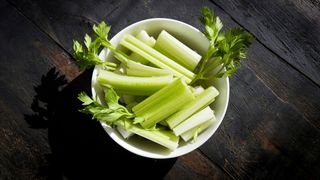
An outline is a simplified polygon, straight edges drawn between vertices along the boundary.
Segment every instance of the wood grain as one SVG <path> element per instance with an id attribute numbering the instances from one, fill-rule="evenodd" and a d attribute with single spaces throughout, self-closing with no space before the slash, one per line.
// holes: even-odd
<path id="1" fill-rule="evenodd" d="M 112 24 L 111 35 L 119 31 L 123 28 L 130 24 L 143 19 L 154 17 L 167 17 L 177 19 L 188 23 L 200 29 L 201 29 L 198 19 L 201 7 L 208 6 L 214 9 L 216 13 L 222 20 L 226 29 L 239 25 L 230 16 L 221 9 L 208 1 L 189 1 L 181 3 L 177 1 L 174 2 L 162 3 L 158 1 L 135 1 L 135 3 L 125 0 L 101 4 L 105 7 L 105 11 L 99 11 L 95 5 L 91 4 L 87 1 L 80 1 L 72 6 L 68 3 L 64 3 L 59 1 L 53 5 L 50 3 L 45 3 L 32 0 L 26 0 L 22 1 L 10 0 L 17 8 L 38 25 L 45 32 L 54 39 L 65 49 L 71 53 L 71 39 L 81 39 L 85 32 L 90 32 L 90 28 L 92 23 L 104 20 Z M 319 128 L 320 122 L 317 120 L 320 115 L 320 101 L 316 100 L 320 98 L 320 91 L 319 87 L 306 77 L 300 74 L 302 73 L 296 70 L 289 64 L 276 54 L 259 42 L 255 41 L 248 56 L 248 60 L 244 64 L 250 66 L 257 74 L 260 79 L 283 101 L 291 104 L 306 117 L 306 120 Z M 57 6 L 60 12 L 52 11 L 52 6 Z M 157 7 L 159 9 L 165 9 L 168 11 L 156 11 Z M 142 7 L 147 11 L 140 11 L 138 7 Z M 88 7 L 86 11 L 80 8 L 84 6 Z M 177 7 L 175 3 L 181 4 Z M 290 37 L 295 38 L 295 36 Z"/>
<path id="2" fill-rule="evenodd" d="M 284 103 L 275 96 L 272 93 L 256 76 L 250 69 L 243 67 L 231 80 L 232 88 L 230 98 L 230 105 L 228 109 L 226 117 L 219 130 L 200 150 L 206 154 L 215 162 L 224 168 L 228 173 L 233 175 L 237 179 L 275 179 L 288 178 L 299 179 L 307 178 L 316 179 L 319 175 L 320 166 L 319 162 L 318 152 L 320 152 L 320 133 L 318 129 L 305 121 L 303 116 L 288 104 Z"/>
<path id="3" fill-rule="evenodd" d="M 320 19 L 318 18 L 320 15 L 320 5 L 319 1 L 305 0 L 307 1 L 285 0 L 260 1 L 258 0 L 214 0 L 212 2 L 218 5 L 225 10 L 227 14 L 230 14 L 233 19 L 255 35 L 257 39 L 274 52 L 286 62 L 287 62 L 294 67 L 300 72 L 304 74 L 311 80 L 319 86 L 320 84 L 320 37 L 318 33 L 320 30 Z"/>
<path id="4" fill-rule="evenodd" d="M 39 30 L 13 8 L 8 3 L 1 1 L 0 8 L 0 25 L 1 31 L 0 36 L 1 40 L 0 47 L 1 51 L 0 72 L 0 136 L 0 179 L 34 179 L 38 177 L 38 169 L 47 164 L 46 154 L 50 153 L 50 149 L 47 140 L 47 130 L 43 129 L 34 130 L 30 128 L 28 123 L 25 121 L 25 117 L 34 113 L 32 105 L 33 98 L 36 94 L 34 87 L 38 85 L 41 81 L 41 76 L 47 72 L 54 64 L 37 48 L 36 44 L 42 44 L 58 54 L 64 52 L 56 46 L 55 42 L 51 41 L 47 36 L 39 32 Z M 57 63 L 62 59 L 56 59 Z"/>
<path id="5" fill-rule="evenodd" d="M 274 4 L 261 11 L 267 2 L 254 6 L 255 1 L 247 3 L 247 7 L 235 0 L 226 1 L 232 9 L 228 9 L 217 2 L 218 6 L 208 1 L 169 1 L 165 3 L 161 1 L 131 1 L 127 0 L 115 1 L 99 1 L 95 2 L 82 0 L 76 2 L 70 1 L 8 0 L 11 5 L 5 2 L 1 4 L 2 15 L 0 23 L 2 42 L 0 47 L 5 56 L 0 62 L 0 94 L 0 105 L 2 118 L 0 122 L 1 132 L 0 149 L 5 149 L 0 152 L 0 177 L 15 179 L 34 178 L 37 174 L 40 167 L 44 167 L 53 177 L 61 178 L 61 172 L 68 177 L 82 177 L 71 166 L 79 167 L 86 178 L 101 169 L 86 166 L 95 161 L 103 162 L 106 158 L 99 159 L 105 150 L 115 153 L 124 153 L 134 164 L 139 158 L 130 156 L 116 146 L 110 149 L 111 141 L 105 141 L 106 135 L 99 125 L 77 114 L 70 114 L 70 121 L 53 121 L 55 126 L 49 126 L 51 145 L 54 149 L 53 160 L 47 160 L 46 156 L 50 151 L 47 142 L 46 129 L 30 129 L 29 126 L 49 127 L 47 123 L 39 124 L 34 117 L 45 117 L 49 113 L 38 107 L 46 100 L 52 102 L 55 97 L 46 98 L 51 89 L 58 90 L 62 88 L 52 87 L 44 82 L 50 81 L 59 86 L 59 76 L 54 67 L 71 82 L 64 92 L 75 93 L 74 84 L 81 84 L 82 89 L 84 82 L 90 83 L 80 77 L 71 57 L 71 48 L 72 38 L 81 39 L 85 33 L 89 32 L 92 24 L 104 20 L 112 24 L 112 35 L 133 22 L 152 17 L 167 17 L 181 20 L 199 28 L 198 18 L 200 8 L 205 5 L 211 7 L 221 18 L 226 28 L 241 25 L 255 35 L 257 39 L 253 44 L 247 60 L 242 63 L 243 67 L 231 80 L 231 92 L 230 103 L 226 117 L 221 126 L 211 139 L 197 151 L 180 158 L 167 175 L 167 179 L 181 178 L 192 179 L 230 178 L 237 179 L 319 179 L 320 125 L 319 119 L 320 97 L 318 79 L 318 38 L 309 38 L 318 27 L 310 24 L 314 29 L 307 36 L 305 27 L 300 27 L 303 19 L 319 21 L 311 15 L 319 11 L 309 1 L 293 6 L 283 7 L 284 1 L 273 1 L 278 7 L 273 11 Z M 303 16 L 292 27 L 293 20 L 282 26 L 278 15 L 266 16 L 275 12 L 285 18 L 296 17 L 298 8 Z M 173 162 L 160 162 L 141 160 L 153 167 L 166 167 L 159 173 L 159 177 L 165 173 Z M 70 127 L 75 123 L 72 115 L 79 117 L 81 123 L 74 129 L 61 126 L 66 124 Z M 65 107 L 75 107 L 61 100 L 60 108 Z M 31 121 L 24 121 L 24 113 L 33 117 Z M 80 162 L 75 161 L 86 153 L 90 153 Z M 287 10 L 279 14 L 279 6 Z M 286 35 L 287 31 L 294 32 L 294 36 Z M 60 110 L 60 116 L 69 113 Z M 16 29 L 17 24 L 24 30 Z M 39 95 L 39 89 L 45 90 Z M 96 147 L 91 149 L 79 147 Z M 297 4 L 295 1 L 286 4 Z M 255 22 L 260 26 L 254 26 Z M 21 76 L 15 75 L 21 72 Z M 8 79 L 13 80 L 9 84 Z M 68 102 L 72 100 L 62 99 Z M 73 154 L 77 149 L 81 150 Z M 21 161 L 23 165 L 17 163 Z"/>
<path id="6" fill-rule="evenodd" d="M 169 172 L 165 177 L 164 179 L 167 180 L 171 180 L 180 179 L 189 180 L 193 179 L 206 180 L 223 179 L 227 180 L 232 178 L 226 174 L 220 168 L 215 165 L 204 156 L 199 150 L 196 150 L 192 152 L 179 158 L 175 164 Z"/>

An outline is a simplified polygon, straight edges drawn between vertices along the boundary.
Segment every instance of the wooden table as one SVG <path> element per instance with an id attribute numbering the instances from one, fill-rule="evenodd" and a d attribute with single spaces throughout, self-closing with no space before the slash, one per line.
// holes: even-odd
<path id="1" fill-rule="evenodd" d="M 320 0 L 272 0 L 268 1 L 252 0 L 229 0 L 201 1 L 193 0 L 157 1 L 149 0 L 139 1 L 119 0 L 79 1 L 0 0 L 0 50 L 1 54 L 0 69 L 0 179 L 77 179 L 99 179 L 98 177 L 126 176 L 153 179 L 280 179 L 288 178 L 297 179 L 320 179 L 320 34 Z M 132 154 L 121 148 L 111 140 L 98 123 L 77 112 L 79 104 L 75 97 L 80 90 L 89 90 L 91 71 L 80 72 L 74 63 L 72 56 L 72 39 L 81 39 L 94 23 L 105 21 L 112 25 L 111 36 L 130 24 L 147 18 L 158 17 L 173 18 L 201 28 L 198 18 L 202 6 L 209 6 L 221 17 L 225 28 L 240 26 L 253 34 L 255 38 L 248 55 L 241 68 L 231 79 L 231 90 L 229 107 L 225 119 L 213 137 L 199 149 L 177 159 L 161 160 L 146 159 Z"/>

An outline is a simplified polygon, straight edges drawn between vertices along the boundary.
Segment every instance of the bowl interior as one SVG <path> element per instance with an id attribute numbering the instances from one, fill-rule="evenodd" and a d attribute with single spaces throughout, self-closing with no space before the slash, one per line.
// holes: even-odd
<path id="1" fill-rule="evenodd" d="M 220 94 L 219 95 L 211 106 L 215 112 L 216 120 L 211 126 L 200 134 L 194 143 L 186 143 L 181 140 L 177 149 L 172 152 L 161 146 L 137 136 L 134 136 L 126 140 L 115 130 L 104 123 L 101 124 L 112 139 L 124 148 L 136 154 L 146 157 L 158 159 L 171 158 L 181 156 L 194 150 L 204 143 L 212 136 L 219 126 L 223 119 L 227 109 L 229 97 L 229 80 L 227 76 L 210 83 L 219 90 Z M 110 40 L 113 45 L 118 46 L 119 42 L 125 34 L 130 34 L 135 35 L 142 30 L 146 30 L 148 33 L 156 38 L 161 31 L 161 30 L 165 30 L 187 45 L 201 54 L 205 52 L 209 43 L 205 36 L 197 29 L 185 23 L 175 20 L 163 18 L 154 18 L 137 22 L 127 27 L 118 33 Z M 96 83 L 96 76 L 100 68 L 96 67 L 93 72 L 92 79 L 92 94 L 94 98 L 103 98 L 102 88 Z M 100 52 L 100 58 L 110 61 L 113 61 L 112 54 L 107 50 L 105 49 Z"/>

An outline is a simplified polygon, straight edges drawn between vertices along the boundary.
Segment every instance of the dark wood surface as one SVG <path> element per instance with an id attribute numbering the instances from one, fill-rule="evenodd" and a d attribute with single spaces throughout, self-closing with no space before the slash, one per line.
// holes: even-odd
<path id="1" fill-rule="evenodd" d="M 141 1 L 119 0 L 79 1 L 0 0 L 0 50 L 1 54 L 0 63 L 0 179 L 105 179 L 113 175 L 120 177 L 130 174 L 133 178 L 150 179 L 150 175 L 157 179 L 320 179 L 320 173 L 320 17 L 320 2 L 316 0 L 297 1 L 293 0 L 276 0 L 266 1 L 250 0 L 199 1 L 195 0 L 159 1 L 147 0 Z M 118 146 L 108 137 L 99 124 L 76 112 L 79 105 L 75 98 L 77 92 L 90 89 L 90 71 L 80 72 L 77 68 L 71 55 L 72 39 L 81 39 L 95 22 L 105 21 L 112 25 L 111 36 L 130 24 L 147 18 L 164 17 L 180 20 L 201 29 L 198 18 L 202 6 L 210 6 L 222 20 L 225 28 L 240 26 L 253 34 L 255 38 L 248 55 L 237 74 L 230 79 L 231 89 L 229 106 L 226 116 L 218 130 L 208 142 L 193 152 L 176 159 L 162 160 L 146 159 L 129 153 Z M 136 174 L 144 169 L 145 174 Z M 122 166 L 113 162 L 123 162 Z"/>

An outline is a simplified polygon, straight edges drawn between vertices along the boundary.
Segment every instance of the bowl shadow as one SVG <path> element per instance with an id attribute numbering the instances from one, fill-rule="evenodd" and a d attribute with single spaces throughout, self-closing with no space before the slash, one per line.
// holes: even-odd
<path id="1" fill-rule="evenodd" d="M 77 94 L 82 91 L 91 94 L 91 81 L 92 69 L 81 74 L 58 93 L 51 96 L 46 91 L 51 91 L 52 87 L 48 88 L 44 88 L 39 85 L 36 97 L 40 94 L 45 94 L 50 101 L 46 107 L 50 107 L 50 117 L 45 117 L 30 115 L 26 116 L 26 120 L 31 126 L 31 128 L 41 126 L 41 128 L 48 128 L 48 138 L 50 147 L 52 152 L 49 166 L 54 169 L 49 172 L 59 172 L 67 179 L 104 179 L 112 177 L 120 178 L 158 179 L 162 179 L 176 162 L 177 158 L 167 159 L 161 159 L 161 160 L 142 157 L 134 154 L 121 147 L 109 137 L 99 122 L 92 120 L 90 116 L 83 114 L 78 111 L 82 106 L 80 102 L 77 98 Z M 55 83 L 55 78 L 50 78 L 42 77 L 46 84 Z M 42 122 L 46 122 L 44 127 Z M 44 172 L 39 172 L 39 174 L 44 174 Z M 45 80 L 49 80 L 54 82 L 49 82 Z M 50 179 L 50 173 L 47 178 Z"/>

